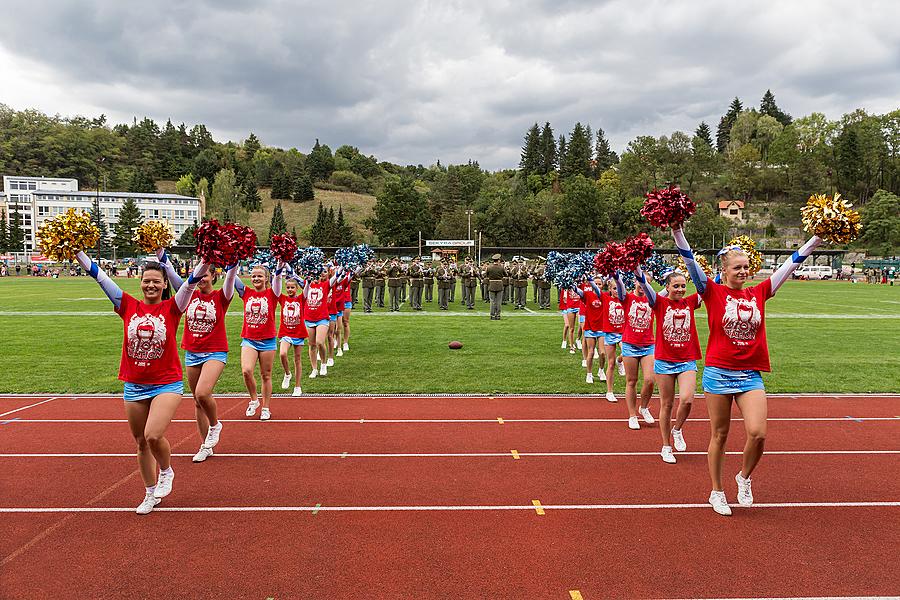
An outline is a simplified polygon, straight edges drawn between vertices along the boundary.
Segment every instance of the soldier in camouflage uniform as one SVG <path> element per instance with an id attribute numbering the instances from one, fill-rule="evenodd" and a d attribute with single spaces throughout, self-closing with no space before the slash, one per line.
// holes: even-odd
<path id="1" fill-rule="evenodd" d="M 424 279 L 423 280 L 424 270 L 417 255 L 414 259 L 412 264 L 409 268 L 408 274 L 410 279 L 410 304 L 413 310 L 422 311 L 422 294 Z"/>

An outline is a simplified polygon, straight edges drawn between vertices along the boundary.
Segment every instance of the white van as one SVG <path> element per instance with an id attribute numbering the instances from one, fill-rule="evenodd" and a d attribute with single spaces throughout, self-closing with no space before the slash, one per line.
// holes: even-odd
<path id="1" fill-rule="evenodd" d="M 795 271 L 793 275 L 794 279 L 823 280 L 832 279 L 834 276 L 834 272 L 831 266 L 820 266 L 808 265 L 806 266 L 802 266 Z"/>

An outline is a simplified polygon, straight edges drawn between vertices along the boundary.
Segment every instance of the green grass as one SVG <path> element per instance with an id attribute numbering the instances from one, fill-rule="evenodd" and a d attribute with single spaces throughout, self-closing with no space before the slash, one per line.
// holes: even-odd
<path id="1" fill-rule="evenodd" d="M 378 310 L 372 316 L 354 312 L 351 349 L 324 378 L 303 380 L 304 391 L 315 393 L 350 392 L 446 392 L 597 393 L 603 387 L 585 385 L 579 357 L 560 350 L 561 318 L 553 311 L 526 313 L 505 308 L 503 321 L 492 322 L 487 319 L 487 305 L 478 300 L 475 312 L 462 309 L 457 301 L 448 312 L 436 311 L 436 304 L 426 305 L 426 312 L 412 313 L 405 304 L 398 315 Z M 767 389 L 772 392 L 893 392 L 900 389 L 900 287 L 857 285 L 841 282 L 789 282 L 767 306 L 769 345 L 774 372 L 765 376 Z M 122 325 L 94 282 L 86 278 L 51 280 L 22 277 L 0 279 L 0 392 L 77 393 L 122 391 L 116 376 L 121 349 Z M 222 392 L 243 391 L 238 362 L 240 311 L 238 303 L 229 313 L 228 324 L 232 358 L 216 390 Z M 118 280 L 123 289 L 137 294 L 137 280 Z M 464 343 L 463 350 L 449 351 L 446 342 L 456 339 Z M 706 339 L 705 317 L 698 318 L 701 341 Z M 32 315 L 24 313 L 45 311 L 70 314 Z M 276 364 L 274 380 L 280 383 L 281 367 Z M 622 380 L 617 378 L 615 389 L 622 392 Z"/>

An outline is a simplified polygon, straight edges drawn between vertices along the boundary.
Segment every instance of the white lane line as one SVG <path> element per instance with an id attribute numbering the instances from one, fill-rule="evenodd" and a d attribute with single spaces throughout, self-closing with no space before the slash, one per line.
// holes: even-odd
<path id="1" fill-rule="evenodd" d="M 22 411 L 41 405 L 54 400 L 58 399 L 58 397 L 52 397 L 39 402 L 38 402 L 22 407 L 17 408 L 0 414 L 0 418 L 4 417 L 4 416 Z"/>
<path id="2" fill-rule="evenodd" d="M 420 453 L 351 453 L 347 452 L 337 453 L 216 453 L 215 457 L 230 458 L 390 458 L 493 458 L 498 457 L 507 458 L 511 455 L 507 452 Z M 530 452 L 518 451 L 519 457 L 659 457 L 659 452 L 632 451 L 602 452 Z M 0 458 L 134 458 L 135 454 L 131 453 L 0 453 Z M 766 451 L 766 455 L 900 455 L 900 450 L 775 450 Z M 707 456 L 707 451 L 679 452 L 679 456 Z M 172 457 L 193 457 L 194 453 L 173 453 Z M 727 451 L 726 455 L 741 456 L 742 451 Z"/>
<path id="3" fill-rule="evenodd" d="M 419 505 L 397 506 L 270 506 L 174 507 L 156 507 L 153 512 L 313 512 L 394 512 L 519 511 L 535 511 L 534 504 L 526 505 Z M 700 509 L 709 510 L 710 506 L 706 503 L 672 503 L 670 504 L 570 504 L 552 505 L 542 504 L 543 510 L 654 510 L 677 509 Z M 900 507 L 900 502 L 896 501 L 850 502 L 809 502 L 755 503 L 750 510 L 778 508 L 861 508 Z M 2 507 L 0 513 L 81 513 L 134 512 L 134 507 Z"/>
<path id="4" fill-rule="evenodd" d="M 372 419 L 366 418 L 344 419 L 308 419 L 303 417 L 296 419 L 270 419 L 268 423 L 315 424 L 359 424 L 364 421 L 364 424 L 477 424 L 481 423 L 496 424 L 498 419 Z M 517 419 L 503 418 L 503 423 L 626 423 L 628 419 L 616 418 L 599 418 Z M 17 419 L 16 423 L 64 423 L 117 424 L 128 423 L 123 419 Z M 848 417 L 769 417 L 767 421 L 800 422 L 848 422 Z M 900 422 L 899 417 L 854 417 L 852 422 L 880 421 Z M 231 423 L 262 424 L 266 423 L 257 419 L 221 419 L 221 421 Z M 196 423 L 195 419 L 173 419 L 171 423 Z M 690 422 L 709 422 L 709 418 L 691 418 Z M 743 418 L 731 418 L 732 422 L 742 422 Z"/>

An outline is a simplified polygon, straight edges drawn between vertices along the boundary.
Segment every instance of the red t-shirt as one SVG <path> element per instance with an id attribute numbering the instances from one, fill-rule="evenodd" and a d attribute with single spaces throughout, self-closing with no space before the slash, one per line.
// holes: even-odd
<path id="1" fill-rule="evenodd" d="M 602 311 L 602 301 L 596 294 L 590 285 L 587 283 L 582 286 L 582 290 L 584 295 L 582 299 L 582 313 L 585 317 L 584 328 L 587 331 L 591 331 L 598 332 L 602 331 L 603 312 Z"/>
<path id="2" fill-rule="evenodd" d="M 116 312 L 123 319 L 124 333 L 122 353 L 118 378 L 123 382 L 148 385 L 164 384 L 181 381 L 183 376 L 177 345 L 176 335 L 182 314 L 173 299 L 165 300 L 157 304 L 147 304 L 136 299 L 127 293 L 123 293 L 120 305 Z"/>
<path id="3" fill-rule="evenodd" d="M 307 331 L 304 322 L 305 303 L 302 293 L 293 297 L 283 294 L 279 297 L 278 302 L 281 307 L 280 322 L 278 333 L 278 337 L 303 338 L 307 338 Z"/>
<path id="4" fill-rule="evenodd" d="M 601 330 L 606 333 L 621 333 L 624 324 L 625 316 L 624 307 L 615 294 L 607 292 L 602 292 L 601 318 L 602 316 Z"/>
<path id="5" fill-rule="evenodd" d="M 705 360 L 705 365 L 734 370 L 747 370 L 770 371 L 770 365 L 765 330 L 765 302 L 773 296 L 770 278 L 752 287 L 735 290 L 709 280 L 702 296 L 707 308 L 709 331 L 709 337 Z"/>
<path id="6" fill-rule="evenodd" d="M 572 308 L 577 308 L 579 299 L 576 293 L 568 289 L 560 290 L 558 307 L 561 312 Z"/>
<path id="7" fill-rule="evenodd" d="M 195 289 L 185 314 L 185 325 L 181 343 L 182 348 L 191 352 L 228 352 L 228 343 L 225 322 L 225 315 L 230 304 L 230 300 L 225 297 L 224 292 L 220 289 L 207 295 Z"/>
<path id="8" fill-rule="evenodd" d="M 639 297 L 633 293 L 627 293 L 624 301 L 625 321 L 623 328 L 623 342 L 635 345 L 648 346 L 654 343 L 653 320 L 653 310 L 645 297 Z"/>
<path id="9" fill-rule="evenodd" d="M 329 309 L 329 314 L 336 314 L 342 310 L 343 310 L 343 304 L 346 291 L 349 287 L 344 278 L 341 278 L 336 281 L 334 287 L 332 288 Z"/>
<path id="10" fill-rule="evenodd" d="M 243 326 L 241 336 L 246 339 L 257 340 L 264 340 L 273 338 L 276 334 L 275 321 L 275 308 L 278 300 L 271 288 L 258 292 L 250 288 L 246 288 L 243 296 L 244 308 Z"/>
<path id="11" fill-rule="evenodd" d="M 701 353 L 694 315 L 694 310 L 700 306 L 700 296 L 695 293 L 676 302 L 668 297 L 657 295 L 655 304 L 653 308 L 656 321 L 655 349 L 654 354 L 656 359 L 672 362 L 683 362 L 701 359 Z"/>
<path id="12" fill-rule="evenodd" d="M 347 275 L 345 282 L 345 289 L 344 293 L 343 300 L 346 303 L 352 302 L 352 296 L 351 287 L 352 275 Z"/>
<path id="13" fill-rule="evenodd" d="M 306 308 L 304 319 L 307 321 L 314 322 L 328 319 L 328 296 L 331 288 L 328 280 L 323 281 L 316 281 L 309 283 L 308 289 L 305 290 L 306 296 L 305 302 Z"/>

